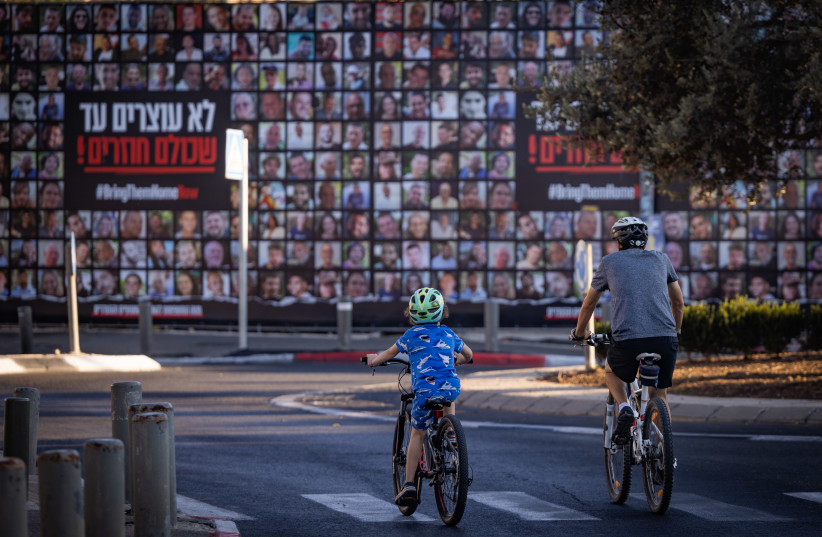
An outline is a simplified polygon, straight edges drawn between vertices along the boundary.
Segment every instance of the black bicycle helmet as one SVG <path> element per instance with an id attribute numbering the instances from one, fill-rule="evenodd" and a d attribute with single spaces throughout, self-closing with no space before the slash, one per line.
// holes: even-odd
<path id="1" fill-rule="evenodd" d="M 636 248 L 645 248 L 648 238 L 648 227 L 641 219 L 634 217 L 625 217 L 620 219 L 612 226 L 611 233 L 611 237 L 619 242 L 623 249 Z"/>

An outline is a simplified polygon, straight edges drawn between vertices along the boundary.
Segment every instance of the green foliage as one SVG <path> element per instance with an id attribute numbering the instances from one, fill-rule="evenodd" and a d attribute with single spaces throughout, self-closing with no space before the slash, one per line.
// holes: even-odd
<path id="1" fill-rule="evenodd" d="M 806 322 L 802 324 L 806 330 L 804 345 L 805 350 L 816 351 L 822 350 L 822 305 L 811 305 L 806 314 Z"/>
<path id="2" fill-rule="evenodd" d="M 652 173 L 661 190 L 671 193 L 690 183 L 708 195 L 741 179 L 752 186 L 749 197 L 754 200 L 763 181 L 779 182 L 805 173 L 797 165 L 780 177 L 774 156 L 794 147 L 803 147 L 822 130 L 822 2 L 783 0 L 741 2 L 706 0 L 693 0 L 688 3 L 627 0 L 604 0 L 598 10 L 603 29 L 611 35 L 607 43 L 599 48 L 597 57 L 587 57 L 568 75 L 551 74 L 555 79 L 543 86 L 538 96 L 544 107 L 530 112 L 569 133 L 570 144 L 594 151 L 621 152 L 625 165 Z"/>
<path id="3" fill-rule="evenodd" d="M 792 340 L 799 337 L 802 331 L 803 319 L 801 308 L 797 302 L 787 302 L 777 305 L 771 305 L 764 303 L 760 305 L 760 314 L 764 320 L 761 333 L 766 352 L 778 355 L 785 349 Z"/>
<path id="4" fill-rule="evenodd" d="M 718 305 L 699 302 L 685 306 L 680 347 L 683 352 L 713 356 L 722 352 L 741 353 L 747 357 L 756 349 L 764 346 L 765 351 L 779 356 L 794 339 L 800 339 L 805 332 L 805 349 L 818 351 L 822 346 L 822 305 L 813 305 L 804 309 L 796 302 L 776 303 L 752 300 L 741 296 L 731 300 L 726 300 Z"/>
<path id="5" fill-rule="evenodd" d="M 689 354 L 695 352 L 713 356 L 719 352 L 718 341 L 712 337 L 719 321 L 715 308 L 705 302 L 698 302 L 686 307 L 683 314 L 682 331 L 679 339 L 680 349 Z"/>

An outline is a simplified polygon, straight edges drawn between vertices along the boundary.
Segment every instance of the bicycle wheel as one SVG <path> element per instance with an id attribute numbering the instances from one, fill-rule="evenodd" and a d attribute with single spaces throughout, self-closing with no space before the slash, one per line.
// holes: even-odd
<path id="1" fill-rule="evenodd" d="M 609 437 L 608 426 L 608 416 L 606 410 L 603 429 L 603 446 L 610 446 L 604 448 L 604 459 L 608 490 L 612 503 L 621 504 L 627 500 L 630 491 L 632 472 L 632 441 L 622 445 L 615 445 Z M 616 425 L 616 407 L 612 419 L 611 435 Z M 610 393 L 607 399 L 610 405 L 615 403 Z"/>
<path id="2" fill-rule="evenodd" d="M 441 419 L 437 434 L 434 439 L 435 443 L 434 449 L 440 459 L 438 463 L 438 471 L 435 477 L 435 494 L 437 506 L 442 520 L 446 525 L 451 526 L 458 524 L 463 515 L 467 500 L 467 491 L 469 484 L 469 475 L 467 445 L 464 430 L 458 419 L 454 416 L 445 416 Z"/>
<path id="3" fill-rule="evenodd" d="M 406 477 L 406 470 L 407 452 L 411 434 L 411 426 L 409 416 L 403 413 L 397 419 L 394 434 L 392 463 L 393 465 L 393 485 L 394 497 L 396 497 L 402 489 L 405 483 Z M 421 481 L 418 471 L 415 477 L 415 483 L 417 487 L 417 502 L 406 506 L 398 506 L 401 513 L 406 516 L 412 515 L 416 510 L 419 503 L 419 498 Z"/>
<path id="4" fill-rule="evenodd" d="M 647 403 L 643 431 L 643 439 L 649 442 L 645 459 L 643 463 L 643 478 L 646 497 L 651 511 L 657 514 L 663 514 L 669 506 L 673 487 L 675 463 L 671 422 L 667 407 L 661 398 L 653 398 Z"/>

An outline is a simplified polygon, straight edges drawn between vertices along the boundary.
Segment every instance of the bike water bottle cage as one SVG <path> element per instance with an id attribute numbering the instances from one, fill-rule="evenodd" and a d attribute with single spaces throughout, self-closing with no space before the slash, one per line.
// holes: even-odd
<path id="1" fill-rule="evenodd" d="M 611 238 L 617 240 L 624 249 L 635 248 L 645 248 L 648 238 L 648 227 L 641 219 L 634 217 L 625 217 L 620 219 L 612 226 L 611 233 Z"/>
<path id="2" fill-rule="evenodd" d="M 445 303 L 444 298 L 440 292 L 434 288 L 424 287 L 415 291 L 409 301 L 409 313 L 412 320 L 417 324 L 435 323 L 440 321 L 442 317 Z"/>
<path id="3" fill-rule="evenodd" d="M 642 353 L 637 356 L 637 360 L 640 362 L 638 374 L 640 384 L 644 386 L 657 387 L 660 366 L 654 362 L 656 362 L 661 359 L 661 355 L 654 353 Z"/>

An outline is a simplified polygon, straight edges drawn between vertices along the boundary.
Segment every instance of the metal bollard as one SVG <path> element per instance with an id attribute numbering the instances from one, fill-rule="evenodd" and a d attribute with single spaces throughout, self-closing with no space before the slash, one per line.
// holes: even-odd
<path id="1" fill-rule="evenodd" d="M 29 457 L 27 463 L 27 467 L 30 474 L 36 473 L 36 459 L 38 439 L 39 417 L 40 397 L 40 393 L 37 388 L 29 387 L 18 387 L 14 389 L 14 397 L 25 398 L 29 399 L 30 403 L 29 420 Z"/>
<path id="2" fill-rule="evenodd" d="M 129 433 L 128 410 L 129 406 L 140 402 L 142 398 L 142 388 L 140 382 L 135 381 L 113 382 L 111 388 L 112 437 L 120 440 L 125 446 L 129 446 Z M 129 459 L 127 448 L 124 452 L 124 465 L 125 479 L 124 484 L 125 502 L 131 502 Z"/>
<path id="3" fill-rule="evenodd" d="M 493 299 L 489 299 L 485 301 L 484 311 L 485 333 L 485 350 L 488 352 L 498 352 L 499 348 L 499 302 Z"/>
<path id="4" fill-rule="evenodd" d="M 22 306 L 17 308 L 20 334 L 21 354 L 31 354 L 33 347 L 33 331 L 32 310 L 30 306 Z"/>
<path id="5" fill-rule="evenodd" d="M 140 352 L 144 355 L 150 355 L 152 343 L 152 331 L 153 327 L 152 314 L 152 305 L 151 301 L 146 300 L 139 303 L 139 319 L 140 341 Z"/>
<path id="6" fill-rule="evenodd" d="M 29 537 L 28 526 L 26 465 L 21 459 L 13 457 L 0 457 L 0 499 L 0 528 L 3 528 L 3 536 L 8 537 Z"/>
<path id="7" fill-rule="evenodd" d="M 132 513 L 134 517 L 135 537 L 170 537 L 171 529 L 169 506 L 169 472 L 162 470 L 168 468 L 168 418 L 163 412 L 137 413 L 132 419 L 133 424 L 134 462 L 134 496 L 132 500 Z"/>
<path id="8" fill-rule="evenodd" d="M 351 340 L 353 309 L 353 304 L 348 296 L 342 296 L 337 303 L 337 323 L 338 341 L 340 350 L 351 350 Z"/>
<path id="9" fill-rule="evenodd" d="M 38 456 L 40 513 L 41 537 L 84 537 L 83 500 L 80 455 L 76 450 L 54 450 L 44 452 Z"/>
<path id="10" fill-rule="evenodd" d="M 168 446 L 169 462 L 168 468 L 169 472 L 169 511 L 171 515 L 171 526 L 175 528 L 176 524 L 177 503 L 176 500 L 176 477 L 174 423 L 173 417 L 174 415 L 172 404 L 167 402 L 149 403 L 143 402 L 129 407 L 129 413 L 128 415 L 130 427 L 129 434 L 133 439 L 134 429 L 133 417 L 138 414 L 156 412 L 165 414 L 168 419 L 168 428 L 169 432 L 168 437 L 169 442 Z M 129 469 L 131 475 L 135 475 L 136 471 L 136 458 L 134 450 L 135 445 L 132 440 L 132 444 L 128 447 L 131 467 Z M 132 481 L 132 499 L 135 494 L 134 481 Z"/>
<path id="11" fill-rule="evenodd" d="M 30 447 L 30 436 L 29 432 L 30 422 L 31 403 L 28 398 L 14 397 L 4 399 L 4 409 L 5 413 L 4 426 L 4 450 L 3 455 L 6 457 L 17 457 L 26 463 L 29 461 Z M 31 472 L 27 463 L 26 472 L 28 476 Z"/>
<path id="12" fill-rule="evenodd" d="M 104 438 L 87 440 L 84 445 L 83 456 L 84 464 L 83 468 L 84 488 L 83 492 L 84 502 L 84 518 L 86 529 L 86 537 L 125 537 L 125 515 L 124 511 L 125 495 L 124 446 L 120 440 Z"/>

